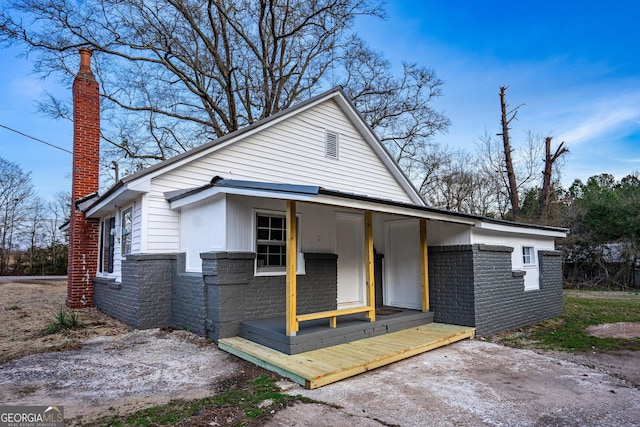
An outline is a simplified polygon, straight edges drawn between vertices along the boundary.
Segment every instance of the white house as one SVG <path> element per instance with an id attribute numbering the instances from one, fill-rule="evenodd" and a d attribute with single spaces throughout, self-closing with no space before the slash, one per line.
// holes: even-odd
<path id="1" fill-rule="evenodd" d="M 252 322 L 277 321 L 282 328 L 280 345 L 265 338 L 264 344 L 292 353 L 308 347 L 308 342 L 296 349 L 295 337 L 310 319 L 329 318 L 332 328 L 345 316 L 362 316 L 372 323 L 376 323 L 376 309 L 385 308 L 414 315 L 412 325 L 434 321 L 475 327 L 478 335 L 487 335 L 558 315 L 562 312 L 561 256 L 554 246 L 554 238 L 566 236 L 565 229 L 515 223 L 429 208 L 339 87 L 247 127 L 124 178 L 104 194 L 74 194 L 77 220 L 94 239 L 76 244 L 70 255 L 69 306 L 94 303 L 98 308 L 132 326 L 140 328 L 173 326 L 215 339 L 239 335 L 260 340 L 251 329 Z M 77 120 L 75 143 L 78 151 L 91 142 L 84 141 Z M 75 109 L 82 112 L 87 99 L 78 94 Z M 86 58 L 84 76 L 89 75 L 88 51 L 82 51 Z"/>

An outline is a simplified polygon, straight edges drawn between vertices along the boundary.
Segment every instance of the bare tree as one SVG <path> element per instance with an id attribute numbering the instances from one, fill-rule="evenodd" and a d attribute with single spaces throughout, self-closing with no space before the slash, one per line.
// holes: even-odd
<path id="1" fill-rule="evenodd" d="M 499 91 L 501 110 L 501 125 L 502 131 L 497 136 L 502 136 L 504 159 L 504 164 L 507 181 L 507 189 L 511 206 L 512 215 L 514 220 L 518 219 L 520 215 L 520 206 L 518 190 L 515 171 L 513 164 L 512 153 L 513 150 L 511 144 L 509 132 L 511 122 L 517 118 L 518 109 L 524 104 L 522 104 L 510 110 L 506 100 L 506 94 L 507 86 L 501 86 Z"/>
<path id="2" fill-rule="evenodd" d="M 336 83 L 343 85 L 363 114 L 369 125 L 376 130 L 398 161 L 415 159 L 428 137 L 448 127 L 449 121 L 430 107 L 431 98 L 440 95 L 441 82 L 432 70 L 412 64 L 405 64 L 402 76 L 394 77 L 388 62 L 350 33 L 355 18 L 362 15 L 384 17 L 379 0 L 320 0 L 291 2 L 287 0 L 84 0 L 8 0 L 0 16 L 0 41 L 23 44 L 35 59 L 35 68 L 43 77 L 55 73 L 68 85 L 77 68 L 77 48 L 85 45 L 94 51 L 93 68 L 102 90 L 103 139 L 109 143 L 105 155 L 120 164 L 120 176 L 154 162 L 167 158 L 275 113 Z M 68 117 L 70 109 L 66 103 L 53 97 L 40 106 L 43 111 L 61 117 Z"/>
<path id="3" fill-rule="evenodd" d="M 492 182 L 478 165 L 478 160 L 471 154 L 462 150 L 453 150 L 440 144 L 432 143 L 423 150 L 418 167 L 422 178 L 420 182 L 419 189 L 425 200 L 432 206 L 450 210 L 486 216 L 495 216 L 495 196 L 496 192 Z"/>
<path id="4" fill-rule="evenodd" d="M 552 154 L 551 147 L 552 137 L 545 137 L 545 150 L 544 169 L 542 173 L 542 185 L 540 197 L 540 221 L 543 223 L 547 223 L 549 215 L 549 211 L 551 203 L 552 185 L 552 178 L 554 165 L 556 165 L 559 159 L 570 151 L 564 146 L 564 142 L 561 142 Z"/>
<path id="5" fill-rule="evenodd" d="M 16 164 L 0 158 L 0 274 L 5 274 L 9 273 L 10 262 L 17 244 L 17 239 L 21 231 L 21 226 L 27 216 L 27 208 L 32 200 L 33 196 L 33 188 L 31 181 L 30 173 L 26 173 Z"/>
<path id="6" fill-rule="evenodd" d="M 430 103 L 433 99 L 442 95 L 441 89 L 443 82 L 438 78 L 433 70 L 416 64 L 403 63 L 403 75 L 397 78 L 391 74 L 391 65 L 381 53 L 372 49 L 362 40 L 353 36 L 348 43 L 349 48 L 345 50 L 340 60 L 343 72 L 334 84 L 340 84 L 350 96 L 367 123 L 377 134 L 396 160 L 410 176 L 418 180 L 423 180 L 421 162 L 433 148 L 430 144 L 431 138 L 439 132 L 446 131 L 450 124 L 449 119 L 432 107 Z"/>

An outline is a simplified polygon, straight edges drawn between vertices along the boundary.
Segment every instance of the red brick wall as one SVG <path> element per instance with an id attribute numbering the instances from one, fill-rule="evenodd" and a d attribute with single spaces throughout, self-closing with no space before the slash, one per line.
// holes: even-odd
<path id="1" fill-rule="evenodd" d="M 93 306 L 93 278 L 96 274 L 98 258 L 99 224 L 97 219 L 87 219 L 84 214 L 75 207 L 76 201 L 98 190 L 99 180 L 100 111 L 99 98 L 99 86 L 90 69 L 90 52 L 86 49 L 81 49 L 81 66 L 73 84 L 74 116 L 74 150 L 72 172 L 72 208 L 69 231 L 68 288 L 66 305 L 73 308 Z"/>

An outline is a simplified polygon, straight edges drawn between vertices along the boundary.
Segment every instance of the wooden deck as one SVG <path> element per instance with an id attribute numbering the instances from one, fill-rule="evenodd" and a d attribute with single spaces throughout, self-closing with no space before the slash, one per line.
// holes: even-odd
<path id="1" fill-rule="evenodd" d="M 288 355 L 245 339 L 238 337 L 220 339 L 218 343 L 219 348 L 289 379 L 309 389 L 313 389 L 419 354 L 447 345 L 454 342 L 475 336 L 475 328 L 435 323 L 430 323 L 425 325 L 334 346 L 292 355 Z"/>

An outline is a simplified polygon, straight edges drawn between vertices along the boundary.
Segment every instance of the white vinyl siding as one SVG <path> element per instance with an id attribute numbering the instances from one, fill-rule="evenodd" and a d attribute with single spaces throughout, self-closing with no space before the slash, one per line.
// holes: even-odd
<path id="1" fill-rule="evenodd" d="M 151 253 L 180 251 L 179 212 L 171 210 L 164 196 L 167 191 L 199 187 L 208 183 L 216 176 L 230 179 L 320 186 L 328 189 L 403 202 L 412 203 L 411 197 L 407 194 L 371 147 L 348 119 L 335 101 L 329 100 L 263 130 L 151 179 L 151 189 L 145 198 L 147 215 L 144 223 L 146 227 L 140 247 L 142 251 Z M 326 130 L 339 134 L 339 160 L 330 160 L 325 156 Z"/>
<path id="2" fill-rule="evenodd" d="M 131 253 L 141 253 L 142 229 L 142 203 L 138 202 L 134 203 L 133 210 L 133 229 L 132 244 Z"/>
<path id="3" fill-rule="evenodd" d="M 321 186 L 328 189 L 411 203 L 411 198 L 404 191 L 377 155 L 346 117 L 334 101 L 328 101 L 262 131 L 164 174 L 161 179 L 154 179 L 154 183 L 162 181 L 166 187 L 161 190 L 187 188 L 197 182 L 201 185 L 209 181 L 216 175 L 229 179 L 235 179 Z M 325 154 L 326 129 L 339 134 L 340 152 L 339 161 L 327 161 Z"/>

